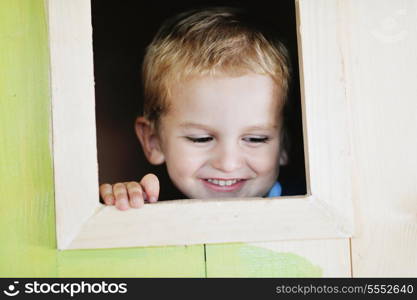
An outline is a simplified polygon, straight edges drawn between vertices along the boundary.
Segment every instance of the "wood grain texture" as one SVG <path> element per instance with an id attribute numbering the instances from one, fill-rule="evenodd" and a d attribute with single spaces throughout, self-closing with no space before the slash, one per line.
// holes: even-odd
<path id="1" fill-rule="evenodd" d="M 309 240 L 278 242 L 222 245 L 209 245 L 206 250 L 207 268 L 207 277 L 350 277 L 350 266 L 349 239 L 340 239 L 334 240 L 329 239 L 325 240 Z"/>
<path id="2" fill-rule="evenodd" d="M 205 277 L 204 247 L 200 245 L 195 246 L 181 247 L 159 247 L 137 248 L 81 250 L 59 251 L 58 256 L 57 275 L 60 277 Z"/>
<path id="3" fill-rule="evenodd" d="M 53 135 L 54 177 L 55 186 L 57 241 L 59 246 L 68 244 L 83 224 L 94 212 L 99 207 L 97 154 L 96 147 L 96 129 L 90 124 L 95 124 L 95 105 L 91 18 L 90 1 L 78 0 L 67 1 L 57 0 L 48 1 L 48 15 L 51 74 L 51 83 Z"/>
<path id="4" fill-rule="evenodd" d="M 158 247 L 143 249 L 115 249 L 107 252 L 79 251 L 60 252 L 56 250 L 54 204 L 54 191 L 51 146 L 51 101 L 50 97 L 47 19 L 44 1 L 4 0 L 0 2 L 0 194 L 0 277 L 38 277 L 121 276 L 140 277 L 144 276 L 191 277 L 204 277 L 204 246 L 184 247 Z"/>
<path id="5" fill-rule="evenodd" d="M 42 1 L 21 1 L 7 0 L 0 2 L 0 140 L 0 234 L 1 238 L 0 255 L 0 276 L 5 277 L 34 276 L 56 276 L 55 230 L 54 211 L 53 171 L 49 140 L 50 128 L 49 67 L 46 18 Z"/>
<path id="6" fill-rule="evenodd" d="M 349 19 L 349 60 L 346 65 L 348 77 L 348 89 L 354 123 L 353 137 L 354 147 L 354 167 L 356 176 L 354 193 L 356 222 L 358 230 L 352 241 L 353 275 L 357 277 L 417 277 L 417 90 L 416 86 L 417 78 L 417 2 L 412 0 L 392 1 L 370 1 L 346 1 L 344 10 Z"/>
<path id="7" fill-rule="evenodd" d="M 281 201 L 261 198 L 184 200 L 159 202 L 152 204 L 148 204 L 138 210 L 120 211 L 113 207 L 103 207 L 91 218 L 85 224 L 75 239 L 68 245 L 68 249 L 108 248 L 134 246 L 176 245 L 227 242 L 269 241 L 297 239 L 342 238 L 348 236 L 328 212 L 322 209 L 312 197 L 282 197 Z"/>
<path id="8" fill-rule="evenodd" d="M 347 232 L 354 232 L 352 193 L 352 154 L 351 133 L 352 129 L 351 118 L 351 110 L 346 91 L 345 68 L 346 52 L 345 48 L 346 30 L 346 18 L 341 5 L 342 1 L 314 0 L 316 1 L 296 0 L 298 41 L 300 68 L 300 83 L 302 95 L 302 99 L 305 152 L 310 193 L 318 199 L 334 218 L 335 222 L 340 222 Z"/>

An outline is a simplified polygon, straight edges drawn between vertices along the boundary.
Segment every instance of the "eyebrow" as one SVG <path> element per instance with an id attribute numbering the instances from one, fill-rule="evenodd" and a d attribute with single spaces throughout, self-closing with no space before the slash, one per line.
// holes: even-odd
<path id="1" fill-rule="evenodd" d="M 187 129 L 188 128 L 195 128 L 207 130 L 212 130 L 211 127 L 203 124 L 190 122 L 180 123 L 180 127 Z M 244 131 L 259 130 L 270 130 L 271 128 L 274 129 L 278 128 L 278 124 L 272 125 L 265 124 L 261 124 L 259 125 L 254 125 L 247 127 L 246 127 Z"/>

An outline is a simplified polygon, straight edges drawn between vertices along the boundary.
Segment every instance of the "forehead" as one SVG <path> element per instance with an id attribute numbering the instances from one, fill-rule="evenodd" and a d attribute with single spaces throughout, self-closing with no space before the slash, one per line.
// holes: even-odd
<path id="1" fill-rule="evenodd" d="M 282 101 L 281 90 L 269 76 L 251 73 L 240 76 L 204 76 L 189 78 L 172 87 L 169 99 L 169 106 L 167 117 L 171 119 L 175 118 L 187 121 L 199 121 L 203 120 L 229 122 L 234 123 L 239 122 L 252 123 L 250 122 L 274 124 L 280 120 Z"/>

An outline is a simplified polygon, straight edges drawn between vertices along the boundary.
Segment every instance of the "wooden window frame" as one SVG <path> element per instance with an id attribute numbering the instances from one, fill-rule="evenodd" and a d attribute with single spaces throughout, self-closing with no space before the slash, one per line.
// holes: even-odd
<path id="1" fill-rule="evenodd" d="M 142 208 L 122 211 L 99 204 L 96 135 L 91 13 L 90 2 L 83 0 L 47 0 L 49 26 L 52 126 L 51 146 L 54 164 L 57 247 L 62 250 L 67 249 L 105 248 L 213 243 L 347 238 L 353 235 L 352 175 L 351 122 L 350 108 L 346 86 L 345 65 L 348 61 L 345 49 L 348 39 L 344 15 L 338 1 L 318 1 L 296 0 L 297 29 L 299 54 L 308 195 L 273 198 L 194 199 L 165 201 L 146 205 Z"/>

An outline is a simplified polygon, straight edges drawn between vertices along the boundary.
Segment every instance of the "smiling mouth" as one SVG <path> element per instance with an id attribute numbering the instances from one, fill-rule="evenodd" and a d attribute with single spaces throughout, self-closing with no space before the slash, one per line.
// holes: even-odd
<path id="1" fill-rule="evenodd" d="M 230 186 L 235 184 L 240 181 L 245 180 L 243 179 L 215 179 L 210 178 L 206 179 L 203 179 L 213 184 L 221 186 Z"/>
<path id="2" fill-rule="evenodd" d="M 208 178 L 210 179 L 203 179 L 206 181 L 211 183 L 215 185 L 222 186 L 231 186 L 237 183 L 238 182 L 245 180 L 243 179 L 214 179 Z"/>
<path id="3" fill-rule="evenodd" d="M 235 179 L 237 178 L 231 179 L 209 178 L 205 179 L 202 179 L 202 180 L 206 187 L 207 187 L 212 190 L 219 192 L 231 192 L 239 190 L 244 184 L 246 181 L 246 179 Z"/>

